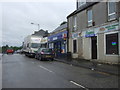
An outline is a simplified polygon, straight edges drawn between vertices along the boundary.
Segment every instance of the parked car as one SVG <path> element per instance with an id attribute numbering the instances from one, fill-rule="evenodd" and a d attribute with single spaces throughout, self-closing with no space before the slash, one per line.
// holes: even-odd
<path id="1" fill-rule="evenodd" d="M 16 53 L 20 54 L 21 52 L 21 50 L 17 50 Z"/>
<path id="2" fill-rule="evenodd" d="M 54 60 L 54 57 L 55 55 L 53 50 L 48 48 L 39 48 L 35 55 L 35 58 L 39 60 L 44 60 L 42 59 L 46 60 L 47 59 Z"/>
<path id="3" fill-rule="evenodd" d="M 12 49 L 7 49 L 6 53 L 9 54 L 9 53 L 13 54 L 14 52 L 14 50 Z"/>

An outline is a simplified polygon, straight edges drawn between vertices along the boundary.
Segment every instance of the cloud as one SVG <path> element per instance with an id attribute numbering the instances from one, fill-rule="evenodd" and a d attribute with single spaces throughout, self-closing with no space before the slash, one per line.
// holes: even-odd
<path id="1" fill-rule="evenodd" d="M 75 1 L 74 3 L 72 2 L 20 2 L 22 3 L 16 2 L 4 2 L 6 3 L 2 3 L 2 32 L 3 32 L 2 36 L 3 40 L 3 44 L 13 45 L 14 46 L 20 46 L 23 41 L 23 38 L 27 36 L 28 35 L 32 34 L 34 31 L 38 29 L 37 25 L 32 25 L 31 22 L 35 23 L 39 23 L 40 24 L 40 28 L 45 29 L 43 30 L 48 30 L 50 32 L 57 28 L 60 24 L 61 22 L 66 20 L 66 16 L 70 14 L 74 9 L 75 11 Z"/>

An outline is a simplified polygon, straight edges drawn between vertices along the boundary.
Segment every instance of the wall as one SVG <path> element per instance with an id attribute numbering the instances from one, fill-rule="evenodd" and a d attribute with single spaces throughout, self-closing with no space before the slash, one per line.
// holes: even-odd
<path id="1" fill-rule="evenodd" d="M 106 2 L 102 2 L 100 3 L 96 3 L 98 4 L 94 5 L 92 9 L 93 9 L 93 21 L 95 21 L 95 25 L 100 25 L 106 22 L 107 22 L 107 3 Z"/>
<path id="2" fill-rule="evenodd" d="M 118 39 L 119 39 L 119 57 L 118 57 L 118 63 L 120 63 L 120 31 L 119 31 L 119 38 Z M 120 26 L 120 24 L 119 25 Z M 120 29 L 119 30 L 120 30 Z"/>
<path id="3" fill-rule="evenodd" d="M 87 27 L 87 20 L 86 16 L 87 18 L 86 10 L 83 11 L 77 14 L 77 28 L 80 32 L 81 31 Z"/>
<path id="4" fill-rule="evenodd" d="M 72 43 L 71 34 L 73 25 L 72 18 L 73 17 L 69 17 L 67 20 L 68 24 L 68 30 L 69 34 L 68 38 L 69 36 L 68 45 L 69 43 L 68 47 L 68 51 L 71 52 L 72 52 L 72 48 L 70 47 L 72 47 Z"/>
<path id="5" fill-rule="evenodd" d="M 98 46 L 98 51 L 97 49 L 98 53 L 98 58 L 101 62 L 105 61 L 104 50 L 105 46 L 104 45 L 104 34 L 102 33 L 103 34 L 98 34 L 98 39 L 97 40 L 98 44 L 97 48 Z"/>
<path id="6" fill-rule="evenodd" d="M 120 15 L 120 0 L 117 4 L 117 11 L 116 11 L 118 15 L 117 14 L 117 19 L 119 19 Z"/>
<path id="7" fill-rule="evenodd" d="M 83 42 L 83 55 L 84 59 L 91 59 L 91 38 L 86 38 L 84 37 L 82 38 Z"/>
<path id="8" fill-rule="evenodd" d="M 78 37 L 77 41 L 78 39 L 78 56 L 81 60 L 83 57 L 83 43 L 82 45 L 83 42 L 82 37 Z"/>

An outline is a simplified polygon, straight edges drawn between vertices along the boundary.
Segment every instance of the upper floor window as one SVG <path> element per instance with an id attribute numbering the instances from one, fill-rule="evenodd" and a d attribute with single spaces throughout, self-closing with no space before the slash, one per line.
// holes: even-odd
<path id="1" fill-rule="evenodd" d="M 77 0 L 77 8 L 78 8 L 83 5 L 86 4 L 86 0 Z"/>
<path id="2" fill-rule="evenodd" d="M 92 26 L 92 22 L 93 22 L 92 18 L 93 14 L 92 13 L 92 9 L 91 9 L 87 11 L 88 21 L 88 26 Z"/>
<path id="3" fill-rule="evenodd" d="M 73 31 L 76 31 L 77 23 L 77 17 L 75 16 L 72 18 L 74 19 L 73 22 Z"/>
<path id="4" fill-rule="evenodd" d="M 108 2 L 108 20 L 112 20 L 116 19 L 116 3 L 114 2 Z"/>

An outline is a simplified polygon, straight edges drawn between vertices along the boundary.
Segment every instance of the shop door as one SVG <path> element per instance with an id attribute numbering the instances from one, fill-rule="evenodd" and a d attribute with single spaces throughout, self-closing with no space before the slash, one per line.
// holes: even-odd
<path id="1" fill-rule="evenodd" d="M 97 59 L 97 37 L 95 36 L 96 37 L 91 37 L 91 46 L 92 54 L 91 52 L 92 56 L 92 59 Z"/>
<path id="2" fill-rule="evenodd" d="M 56 53 L 57 51 L 57 43 L 54 43 L 54 49 Z"/>

